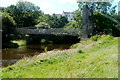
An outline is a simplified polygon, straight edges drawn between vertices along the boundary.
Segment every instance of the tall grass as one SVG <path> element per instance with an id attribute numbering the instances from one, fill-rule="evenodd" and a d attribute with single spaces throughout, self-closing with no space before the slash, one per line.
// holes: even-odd
<path id="1" fill-rule="evenodd" d="M 39 55 L 35 56 L 31 59 L 28 58 L 21 60 L 15 64 L 6 68 L 5 67 L 2 71 L 3 73 L 2 77 L 5 78 L 118 78 L 118 42 L 117 40 L 119 39 L 108 35 L 104 35 L 97 37 L 97 41 L 95 38 L 95 40 L 93 39 L 95 36 L 85 41 L 83 41 L 72 46 L 71 47 L 70 49 L 66 50 L 61 50 L 63 51 L 58 50 L 58 51 L 55 50 L 47 52 L 47 54 L 43 53 Z"/>

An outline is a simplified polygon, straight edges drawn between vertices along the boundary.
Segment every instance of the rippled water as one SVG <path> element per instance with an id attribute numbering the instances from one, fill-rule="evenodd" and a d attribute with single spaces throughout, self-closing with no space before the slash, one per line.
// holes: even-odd
<path id="1" fill-rule="evenodd" d="M 40 54 L 42 52 L 44 52 L 45 48 L 49 51 L 55 49 L 61 49 L 59 50 L 67 49 L 72 45 L 70 44 L 48 44 L 50 45 L 46 44 L 48 45 L 29 45 L 25 47 L 21 48 L 17 48 L 16 50 L 16 48 L 4 49 L 2 51 L 2 67 L 6 67 L 6 66 L 14 64 L 16 62 L 21 59 L 25 57 L 32 57 L 32 56 Z"/>

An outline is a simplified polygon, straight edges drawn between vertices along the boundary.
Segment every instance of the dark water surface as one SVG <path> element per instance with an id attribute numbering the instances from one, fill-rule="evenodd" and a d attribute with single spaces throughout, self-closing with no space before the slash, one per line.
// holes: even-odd
<path id="1" fill-rule="evenodd" d="M 67 49 L 72 45 L 70 44 L 47 44 L 45 45 L 29 45 L 25 47 L 21 48 L 15 48 L 3 49 L 2 52 L 2 67 L 7 67 L 5 66 L 11 65 L 15 63 L 19 60 L 25 57 L 31 57 L 35 55 L 37 55 L 45 51 L 46 48 L 48 51 L 56 49 L 63 50 L 63 49 Z"/>

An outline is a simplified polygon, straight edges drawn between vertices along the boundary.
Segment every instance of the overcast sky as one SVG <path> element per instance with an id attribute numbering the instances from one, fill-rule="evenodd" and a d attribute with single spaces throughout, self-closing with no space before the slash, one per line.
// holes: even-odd
<path id="1" fill-rule="evenodd" d="M 77 0 L 25 0 L 31 2 L 40 7 L 41 10 L 46 14 L 54 14 L 52 13 L 60 14 L 64 11 L 70 12 L 74 11 L 78 9 L 78 5 L 76 1 Z M 0 0 L 0 6 L 2 7 L 6 7 L 11 5 L 12 4 L 16 5 L 15 4 L 20 0 Z M 114 1 L 113 5 L 118 5 L 118 1 L 120 1 L 120 0 L 114 0 Z M 118 8 L 117 9 L 118 11 Z"/>

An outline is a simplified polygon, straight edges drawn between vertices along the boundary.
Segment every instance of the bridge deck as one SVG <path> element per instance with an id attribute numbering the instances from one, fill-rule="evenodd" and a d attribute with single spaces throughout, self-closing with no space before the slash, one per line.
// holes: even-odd
<path id="1" fill-rule="evenodd" d="M 19 29 L 16 29 L 11 33 L 16 34 L 49 34 L 62 35 L 66 35 L 79 36 L 82 34 L 80 32 L 82 31 L 79 29 L 68 29 L 70 30 L 62 28 L 58 28 L 44 29 L 31 29 L 17 28 Z"/>

